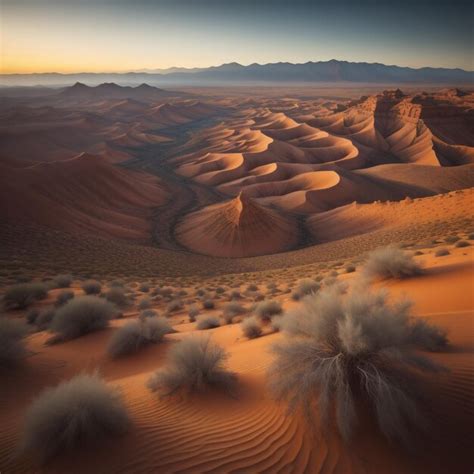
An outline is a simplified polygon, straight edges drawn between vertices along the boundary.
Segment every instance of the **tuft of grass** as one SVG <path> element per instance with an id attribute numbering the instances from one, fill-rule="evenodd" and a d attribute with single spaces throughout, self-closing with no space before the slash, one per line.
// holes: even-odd
<path id="1" fill-rule="evenodd" d="M 197 319 L 197 323 L 196 328 L 199 330 L 205 330 L 215 328 L 220 326 L 220 321 L 218 317 L 214 316 L 209 316 L 203 315 Z"/>
<path id="2" fill-rule="evenodd" d="M 182 309 L 183 309 L 183 303 L 181 299 L 173 299 L 167 306 L 167 310 L 166 308 L 167 313 L 170 313 L 178 311 Z"/>
<path id="3" fill-rule="evenodd" d="M 202 301 L 202 305 L 203 309 L 209 310 L 215 308 L 215 304 L 213 300 L 209 299 L 206 299 Z"/>
<path id="4" fill-rule="evenodd" d="M 225 365 L 228 355 L 224 349 L 211 341 L 210 338 L 197 338 L 189 337 L 177 343 L 169 352 L 167 367 L 153 374 L 148 383 L 149 390 L 161 392 L 165 395 L 171 395 L 179 391 L 191 393 L 202 392 L 210 388 L 222 390 L 234 395 L 237 384 L 237 375 L 226 370 Z"/>
<path id="5" fill-rule="evenodd" d="M 410 316 L 410 304 L 406 302 L 388 304 L 388 293 L 365 291 L 344 295 L 334 286 L 313 296 L 305 298 L 300 306 L 285 316 L 283 328 L 287 335 L 286 340 L 274 346 L 275 360 L 269 371 L 271 387 L 277 398 L 289 400 L 290 411 L 301 407 L 309 420 L 313 419 L 315 405 L 323 423 L 327 423 L 329 413 L 335 412 L 336 422 L 341 435 L 347 440 L 352 436 L 357 419 L 355 396 L 363 397 L 370 406 L 382 433 L 389 438 L 403 442 L 407 441 L 411 427 L 423 428 L 424 420 L 416 401 L 420 395 L 418 381 L 425 373 L 438 371 L 442 368 L 417 352 L 418 347 L 439 350 L 447 343 L 441 331 L 426 323 L 420 323 Z"/>
<path id="6" fill-rule="evenodd" d="M 456 242 L 454 246 L 457 248 L 462 248 L 470 246 L 471 244 L 465 240 L 460 240 Z"/>
<path id="7" fill-rule="evenodd" d="M 97 375 L 78 375 L 68 381 L 62 383 L 55 387 L 46 389 L 33 402 L 26 413 L 25 429 L 20 451 L 32 453 L 44 462 L 61 452 L 75 448 L 85 443 L 96 444 L 99 440 L 124 434 L 129 428 L 130 422 L 127 412 L 117 389 L 111 388 Z"/>
<path id="8" fill-rule="evenodd" d="M 102 288 L 100 283 L 98 281 L 94 280 L 88 280 L 83 283 L 81 287 L 85 294 L 88 295 L 95 295 L 100 294 Z"/>
<path id="9" fill-rule="evenodd" d="M 414 260 L 412 256 L 398 248 L 394 246 L 390 246 L 378 249 L 369 254 L 369 256 L 364 268 L 365 275 L 372 278 L 380 278 L 384 279 L 389 278 L 404 278 L 420 274 L 422 270 L 418 263 Z"/>
<path id="10" fill-rule="evenodd" d="M 356 271 L 356 267 L 353 265 L 347 265 L 345 268 L 346 273 L 352 273 Z"/>
<path id="11" fill-rule="evenodd" d="M 189 321 L 191 322 L 195 322 L 196 321 L 196 317 L 198 316 L 200 312 L 199 307 L 195 304 L 194 304 L 190 306 L 188 312 Z"/>
<path id="12" fill-rule="evenodd" d="M 64 290 L 59 293 L 56 299 L 55 305 L 58 307 L 63 305 L 65 304 L 70 300 L 74 298 L 74 292 L 69 290 Z"/>
<path id="13" fill-rule="evenodd" d="M 249 317 L 243 320 L 241 324 L 241 328 L 244 336 L 250 339 L 256 338 L 262 335 L 262 330 L 260 322 L 257 318 L 253 316 L 254 317 Z"/>
<path id="14" fill-rule="evenodd" d="M 274 316 L 282 313 L 282 308 L 281 303 L 275 300 L 265 300 L 260 302 L 255 306 L 254 313 L 256 317 L 263 321 L 268 321 Z"/>
<path id="15" fill-rule="evenodd" d="M 109 289 L 105 294 L 105 298 L 110 302 L 114 304 L 119 308 L 124 308 L 129 306 L 130 302 L 127 296 L 123 287 L 117 286 Z"/>
<path id="16" fill-rule="evenodd" d="M 72 285 L 73 279 L 72 275 L 67 274 L 63 274 L 61 275 L 57 275 L 53 280 L 52 285 L 53 283 L 53 288 L 68 288 Z"/>
<path id="17" fill-rule="evenodd" d="M 57 310 L 50 326 L 50 330 L 56 333 L 61 340 L 66 340 L 73 339 L 94 331 L 102 329 L 108 326 L 110 320 L 117 312 L 116 306 L 101 298 L 94 296 L 82 296 L 73 299 Z"/>
<path id="18" fill-rule="evenodd" d="M 444 247 L 440 247 L 442 248 L 437 249 L 434 254 L 436 257 L 445 256 L 449 255 L 450 253 L 448 249 Z"/>
<path id="19" fill-rule="evenodd" d="M 143 298 L 139 301 L 138 305 L 138 309 L 140 310 L 144 310 L 147 309 L 151 307 L 151 302 L 149 298 Z"/>
<path id="20" fill-rule="evenodd" d="M 320 285 L 314 280 L 307 278 L 309 279 L 302 279 L 297 282 L 297 286 L 292 292 L 291 296 L 293 300 L 297 301 L 308 295 L 315 293 L 320 289 Z"/>
<path id="21" fill-rule="evenodd" d="M 40 312 L 35 322 L 37 327 L 39 331 L 47 330 L 50 326 L 53 319 L 55 315 L 55 309 L 51 307 L 47 308 Z"/>
<path id="22" fill-rule="evenodd" d="M 156 344 L 162 341 L 165 335 L 174 332 L 173 329 L 165 318 L 161 317 L 149 317 L 129 322 L 115 331 L 108 346 L 107 351 L 110 357 L 115 358 L 138 352 L 142 348 L 152 344 Z"/>
<path id="23" fill-rule="evenodd" d="M 28 331 L 27 327 L 23 322 L 5 317 L 0 317 L 0 367 L 15 367 L 26 355 L 26 349 L 24 343 L 24 338 Z"/>
<path id="24" fill-rule="evenodd" d="M 45 284 L 36 282 L 34 283 L 22 283 L 11 286 L 7 289 L 3 298 L 4 305 L 8 309 L 24 309 L 36 301 L 46 298 L 47 294 L 47 288 Z"/>

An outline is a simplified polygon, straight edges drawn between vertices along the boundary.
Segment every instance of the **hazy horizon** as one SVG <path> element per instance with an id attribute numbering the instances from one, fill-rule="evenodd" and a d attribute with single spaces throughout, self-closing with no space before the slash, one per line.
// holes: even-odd
<path id="1" fill-rule="evenodd" d="M 4 0 L 1 7 L 2 73 L 99 73 L 124 72 L 151 69 L 209 67 L 234 62 L 245 65 L 284 62 L 301 63 L 334 59 L 343 61 L 377 63 L 415 68 L 426 67 L 460 68 L 469 71 L 473 69 L 472 23 L 473 5 L 464 0 L 428 2 L 424 0 L 414 3 L 364 0 L 356 6 L 348 0 L 329 2 L 324 0 L 268 1 L 244 1 L 239 2 L 204 0 L 198 4 L 189 0 L 139 0 L 131 4 L 123 0 L 76 1 L 66 0 Z"/>

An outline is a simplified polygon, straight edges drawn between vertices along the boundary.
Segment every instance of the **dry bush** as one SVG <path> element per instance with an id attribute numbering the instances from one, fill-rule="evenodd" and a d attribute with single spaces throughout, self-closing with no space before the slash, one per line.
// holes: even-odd
<path id="1" fill-rule="evenodd" d="M 452 243 L 452 244 L 460 240 L 460 237 L 456 235 L 451 235 L 449 236 L 448 236 L 444 239 L 446 243 Z"/>
<path id="2" fill-rule="evenodd" d="M 435 252 L 434 255 L 437 257 L 449 255 L 450 253 L 448 249 L 444 247 L 440 247 L 442 248 L 438 248 Z"/>
<path id="3" fill-rule="evenodd" d="M 55 305 L 57 306 L 61 306 L 65 304 L 70 300 L 74 298 L 74 292 L 69 290 L 64 290 L 66 291 L 61 291 L 58 295 L 56 299 Z"/>
<path id="4" fill-rule="evenodd" d="M 345 268 L 346 273 L 352 273 L 356 271 L 356 267 L 353 265 L 347 265 Z"/>
<path id="5" fill-rule="evenodd" d="M 278 399 L 288 399 L 291 411 L 300 406 L 311 420 L 315 404 L 324 424 L 334 405 L 337 425 L 342 436 L 347 440 L 352 434 L 357 418 L 354 397 L 361 396 L 368 402 L 383 434 L 392 440 L 407 441 L 411 424 L 423 428 L 423 420 L 416 402 L 420 395 L 418 380 L 426 373 L 441 370 L 435 363 L 419 354 L 416 349 L 429 347 L 432 351 L 444 347 L 447 341 L 441 337 L 442 332 L 426 323 L 421 324 L 409 316 L 410 305 L 406 302 L 388 304 L 386 292 L 371 293 L 367 290 L 343 295 L 335 288 L 329 288 L 316 295 L 305 298 L 300 306 L 287 314 L 284 318 L 283 328 L 289 335 L 285 341 L 274 346 L 275 360 L 269 371 L 271 387 Z"/>
<path id="6" fill-rule="evenodd" d="M 244 319 L 241 324 L 241 328 L 243 333 L 247 338 L 251 339 L 259 337 L 262 333 L 262 329 L 259 320 L 255 317 L 249 317 Z"/>
<path id="7" fill-rule="evenodd" d="M 150 317 L 129 322 L 115 331 L 108 346 L 107 351 L 110 357 L 114 358 L 138 352 L 142 348 L 151 344 L 156 344 L 162 341 L 165 335 L 171 333 L 175 332 L 166 319 L 162 317 Z"/>
<path id="8" fill-rule="evenodd" d="M 130 305 L 130 302 L 123 288 L 116 286 L 118 287 L 113 287 L 108 290 L 105 294 L 105 298 L 110 302 L 114 304 L 120 308 L 124 308 Z"/>
<path id="9" fill-rule="evenodd" d="M 70 287 L 73 281 L 73 279 L 72 275 L 64 274 L 55 277 L 52 282 L 53 288 L 66 288 Z"/>
<path id="10" fill-rule="evenodd" d="M 151 302 L 149 298 L 143 298 L 139 301 L 138 305 L 138 309 L 140 310 L 144 310 L 147 309 L 151 307 Z"/>
<path id="11" fill-rule="evenodd" d="M 224 349 L 211 341 L 210 338 L 197 338 L 189 337 L 177 343 L 169 352 L 167 368 L 157 371 L 150 379 L 148 383 L 149 390 L 161 392 L 165 395 L 170 395 L 178 391 L 191 392 L 202 392 L 209 388 L 220 389 L 234 395 L 237 383 L 237 375 L 226 370 L 225 365 L 228 355 Z"/>
<path id="12" fill-rule="evenodd" d="M 218 317 L 214 316 L 210 316 L 202 315 L 197 319 L 197 323 L 196 328 L 200 330 L 205 330 L 215 328 L 220 326 L 220 321 Z"/>
<path id="13" fill-rule="evenodd" d="M 388 247 L 381 248 L 370 253 L 367 261 L 364 267 L 364 272 L 366 276 L 373 278 L 403 278 L 421 274 L 421 268 L 411 255 L 394 246 L 390 246 Z"/>
<path id="14" fill-rule="evenodd" d="M 208 310 L 213 309 L 215 308 L 215 304 L 213 300 L 209 299 L 206 299 L 202 301 L 202 305 L 203 309 L 207 309 Z"/>
<path id="15" fill-rule="evenodd" d="M 297 282 L 297 286 L 293 291 L 291 296 L 293 300 L 297 301 L 306 296 L 316 292 L 320 289 L 320 285 L 314 280 L 310 279 L 302 279 Z"/>
<path id="16" fill-rule="evenodd" d="M 139 291 L 148 293 L 150 289 L 150 286 L 146 283 L 141 283 L 139 287 Z"/>
<path id="17" fill-rule="evenodd" d="M 230 302 L 224 305 L 223 310 L 224 315 L 228 315 L 233 317 L 244 314 L 248 311 L 247 310 L 244 306 L 239 303 L 234 301 L 235 302 Z"/>
<path id="18" fill-rule="evenodd" d="M 26 415 L 25 427 L 21 450 L 35 455 L 43 462 L 60 453 L 86 443 L 94 444 L 101 439 L 123 434 L 128 430 L 130 423 L 126 409 L 117 390 L 108 386 L 96 375 L 78 375 L 68 381 L 62 383 L 55 387 L 46 389 L 31 404 Z"/>
<path id="19" fill-rule="evenodd" d="M 51 307 L 45 309 L 41 311 L 36 319 L 35 323 L 39 331 L 47 330 L 50 326 L 53 319 L 55 315 L 55 309 Z"/>
<path id="20" fill-rule="evenodd" d="M 229 297 L 230 300 L 234 300 L 241 299 L 242 296 L 241 295 L 240 291 L 236 290 L 234 290 L 230 292 Z"/>
<path id="21" fill-rule="evenodd" d="M 57 310 L 50 326 L 51 331 L 57 333 L 61 340 L 66 340 L 73 339 L 94 331 L 102 329 L 108 326 L 110 320 L 117 312 L 116 307 L 111 303 L 101 298 L 94 296 L 82 296 L 73 299 Z"/>
<path id="22" fill-rule="evenodd" d="M 12 286 L 7 289 L 3 298 L 4 305 L 8 309 L 24 309 L 34 302 L 46 298 L 47 294 L 47 288 L 45 284 L 41 283 L 20 283 Z"/>
<path id="23" fill-rule="evenodd" d="M 456 242 L 454 246 L 457 248 L 462 248 L 467 247 L 471 245 L 470 243 L 464 240 L 460 240 Z"/>
<path id="24" fill-rule="evenodd" d="M 170 313 L 178 311 L 182 309 L 183 309 L 184 306 L 182 300 L 178 299 L 174 299 L 168 304 L 166 309 L 167 313 Z"/>
<path id="25" fill-rule="evenodd" d="M 10 367 L 14 366 L 26 356 L 26 349 L 23 340 L 28 331 L 27 326 L 20 321 L 0 316 L 0 367 Z"/>
<path id="26" fill-rule="evenodd" d="M 28 324 L 35 324 L 37 317 L 38 319 L 39 314 L 39 310 L 37 309 L 31 309 L 27 312 L 26 316 L 26 320 Z"/>
<path id="27" fill-rule="evenodd" d="M 94 280 L 88 280 L 83 283 L 81 287 L 85 294 L 90 295 L 95 295 L 100 294 L 101 290 L 101 285 L 98 281 Z"/>
<path id="28" fill-rule="evenodd" d="M 194 322 L 196 321 L 196 317 L 198 316 L 200 312 L 199 308 L 196 304 L 192 304 L 194 305 L 191 305 L 188 311 L 189 320 L 190 322 Z"/>
<path id="29" fill-rule="evenodd" d="M 255 306 L 254 313 L 256 317 L 263 321 L 266 320 L 270 320 L 274 316 L 282 313 L 282 308 L 281 303 L 275 300 L 265 300 L 260 302 Z"/>
<path id="30" fill-rule="evenodd" d="M 141 319 L 158 317 L 159 315 L 157 311 L 152 309 L 147 309 L 140 312 L 139 317 Z"/>

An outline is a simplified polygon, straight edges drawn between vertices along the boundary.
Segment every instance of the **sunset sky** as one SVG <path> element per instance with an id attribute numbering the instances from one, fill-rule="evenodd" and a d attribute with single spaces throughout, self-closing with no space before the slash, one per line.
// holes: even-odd
<path id="1" fill-rule="evenodd" d="M 236 61 L 242 64 L 288 61 L 293 63 L 334 59 L 373 62 L 415 67 L 428 66 L 473 69 L 473 3 L 468 1 L 371 1 L 275 0 L 271 1 L 179 0 L 97 0 L 1 0 L 1 71 L 5 73 L 54 72 L 102 72 L 165 68 L 173 66 L 202 67 Z"/>

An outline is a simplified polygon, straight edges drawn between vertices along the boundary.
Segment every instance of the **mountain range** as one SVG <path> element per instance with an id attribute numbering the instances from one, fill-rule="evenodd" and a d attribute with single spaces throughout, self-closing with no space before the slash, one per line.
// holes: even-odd
<path id="1" fill-rule="evenodd" d="M 167 70 L 153 70 L 146 72 L 106 73 L 83 73 L 71 74 L 49 73 L 21 74 L 0 74 L 0 86 L 68 85 L 78 82 L 95 85 L 105 82 L 113 82 L 123 85 L 155 84 L 211 85 L 245 83 L 342 83 L 346 82 L 363 83 L 378 83 L 382 84 L 401 83 L 472 84 L 474 80 L 474 72 L 465 70 L 427 67 L 417 69 L 377 63 L 353 62 L 332 60 L 297 64 L 287 62 L 271 63 L 262 65 L 256 63 L 245 66 L 235 62 L 207 68 L 171 68 Z"/>

